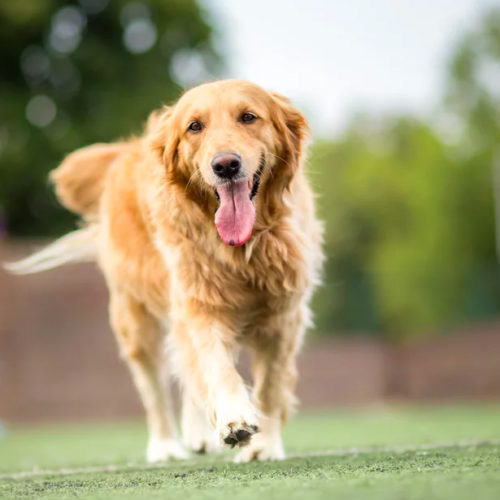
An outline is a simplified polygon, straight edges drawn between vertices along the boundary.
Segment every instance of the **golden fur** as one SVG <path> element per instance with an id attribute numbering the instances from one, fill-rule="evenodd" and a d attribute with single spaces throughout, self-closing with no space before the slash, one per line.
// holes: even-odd
<path id="1" fill-rule="evenodd" d="M 89 146 L 70 155 L 52 175 L 61 202 L 97 226 L 97 261 L 106 278 L 110 293 L 110 318 L 122 352 L 129 365 L 147 413 L 150 435 L 148 454 L 150 461 L 185 456 L 176 434 L 170 401 L 163 387 L 163 342 L 167 331 L 172 366 L 183 388 L 182 424 L 184 445 L 205 452 L 215 447 L 214 432 L 218 442 L 242 446 L 236 460 L 284 458 L 280 428 L 293 406 L 297 355 L 305 329 L 310 325 L 309 301 L 322 263 L 321 226 L 314 213 L 313 195 L 301 166 L 308 129 L 304 117 L 284 98 L 247 82 L 232 80 L 204 84 L 185 93 L 176 104 L 152 114 L 142 136 L 118 144 Z M 224 245 L 213 222 L 218 203 L 213 191 L 215 180 L 209 162 L 219 151 L 239 152 L 249 180 L 258 170 L 260 157 L 266 158 L 260 188 L 254 200 L 256 217 L 251 239 L 241 247 Z M 254 387 L 250 395 L 236 369 L 233 356 L 236 346 L 247 346 L 253 354 Z M 201 133 L 191 134 L 185 129 L 193 118 L 206 124 Z M 259 118 L 248 126 L 238 121 L 238 116 L 249 109 Z"/>

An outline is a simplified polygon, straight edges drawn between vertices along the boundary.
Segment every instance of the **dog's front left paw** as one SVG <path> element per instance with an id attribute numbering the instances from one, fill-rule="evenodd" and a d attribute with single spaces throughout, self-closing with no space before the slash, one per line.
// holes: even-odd
<path id="1" fill-rule="evenodd" d="M 236 422 L 231 422 L 224 426 L 220 431 L 221 438 L 224 443 L 232 448 L 237 445 L 241 447 L 247 445 L 250 441 L 252 437 L 258 430 L 257 424 L 249 423 L 245 421 L 234 421 Z"/>
<path id="2" fill-rule="evenodd" d="M 179 442 L 175 439 L 168 439 L 150 438 L 147 449 L 147 460 L 149 463 L 153 463 L 171 460 L 182 459 L 188 458 L 188 454 Z"/>
<path id="3" fill-rule="evenodd" d="M 219 404 L 215 413 L 216 419 L 215 430 L 220 443 L 230 447 L 247 445 L 251 441 L 252 437 L 259 429 L 257 417 L 257 411 L 248 399 L 246 394 L 239 398 L 227 398 L 219 400 Z"/>

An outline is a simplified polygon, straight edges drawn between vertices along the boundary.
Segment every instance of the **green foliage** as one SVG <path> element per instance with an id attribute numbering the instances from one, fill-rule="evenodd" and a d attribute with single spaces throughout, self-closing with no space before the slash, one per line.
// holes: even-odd
<path id="1" fill-rule="evenodd" d="M 460 162 L 427 125 L 407 118 L 373 122 L 364 116 L 337 143 L 318 143 L 313 150 L 310 167 L 319 195 L 320 214 L 326 221 L 326 252 L 329 257 L 325 284 L 318 297 L 318 330 L 377 330 L 394 335 L 421 333 L 452 323 L 471 319 L 475 315 L 499 312 L 500 286 L 495 278 L 483 283 L 484 274 L 496 273 L 493 209 L 493 193 L 490 185 L 491 165 L 483 156 Z M 473 301 L 478 293 L 485 295 L 491 307 L 485 311 L 478 311 Z"/>
<path id="2" fill-rule="evenodd" d="M 316 298 L 318 330 L 325 332 L 349 330 L 380 332 L 397 337 L 428 333 L 455 323 L 488 317 L 500 313 L 500 283 L 495 244 L 495 208 L 492 175 L 493 159 L 498 156 L 500 133 L 500 9 L 487 14 L 480 28 L 464 37 L 451 61 L 447 95 L 441 111 L 455 127 L 453 144 L 449 144 L 429 125 L 408 117 L 357 117 L 343 136 L 335 142 L 322 142 L 315 145 L 310 163 L 311 177 L 321 195 L 319 203 L 321 216 L 326 220 L 326 251 L 328 256 L 325 285 Z"/>
<path id="3" fill-rule="evenodd" d="M 461 149 L 467 148 L 474 151 L 497 150 L 500 138 L 500 7 L 489 12 L 484 16 L 482 24 L 476 29 L 466 35 L 458 45 L 451 62 L 448 78 L 448 89 L 445 103 L 448 109 L 457 116 L 461 127 L 461 134 L 459 138 Z"/>
<path id="4" fill-rule="evenodd" d="M 109 141 L 136 131 L 152 109 L 176 97 L 181 89 L 175 79 L 184 79 L 178 73 L 191 69 L 192 75 L 183 75 L 185 79 L 206 77 L 208 67 L 216 70 L 219 59 L 212 46 L 211 30 L 195 0 L 142 0 L 138 2 L 127 0 L 18 0 L 0 3 L 0 57 L 2 62 L 0 84 L 0 211 L 4 210 L 10 232 L 17 234 L 59 234 L 70 227 L 72 217 L 58 206 L 46 181 L 48 171 L 56 166 L 64 155 L 81 146 L 98 141 Z"/>

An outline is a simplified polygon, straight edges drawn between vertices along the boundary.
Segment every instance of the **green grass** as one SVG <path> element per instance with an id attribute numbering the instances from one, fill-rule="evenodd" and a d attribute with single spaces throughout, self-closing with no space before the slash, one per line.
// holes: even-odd
<path id="1" fill-rule="evenodd" d="M 67 498 L 115 499 L 239 498 L 280 499 L 340 498 L 345 499 L 369 498 L 375 500 L 408 499 L 499 499 L 500 493 L 500 406 L 492 405 L 454 407 L 379 409 L 306 414 L 296 417 L 285 433 L 285 441 L 288 452 L 301 456 L 278 463 L 233 464 L 227 461 L 231 454 L 206 457 L 195 457 L 186 463 L 178 462 L 159 467 L 148 467 L 143 460 L 145 433 L 143 426 L 137 423 L 66 425 L 33 429 L 13 429 L 0 443 L 0 498 L 62 499 Z M 84 469 L 111 465 L 117 466 L 113 471 Z M 22 477 L 15 473 L 38 470 L 38 475 Z M 313 456 L 309 454 L 323 450 L 336 452 Z M 62 468 L 81 470 L 61 473 Z M 432 448 L 418 449 L 424 443 Z M 361 448 L 354 453 L 351 448 Z"/>

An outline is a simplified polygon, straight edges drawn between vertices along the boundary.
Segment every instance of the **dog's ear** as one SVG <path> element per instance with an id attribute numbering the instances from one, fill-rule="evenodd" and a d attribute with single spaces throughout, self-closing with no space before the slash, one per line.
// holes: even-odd
<path id="1" fill-rule="evenodd" d="M 301 160 L 309 133 L 309 127 L 305 118 L 299 110 L 295 108 L 287 98 L 277 93 L 270 94 L 277 109 L 272 118 L 276 130 L 279 136 L 278 142 L 280 146 L 279 156 L 286 162 L 288 167 L 292 168 L 291 175 L 300 166 Z"/>
<path id="2" fill-rule="evenodd" d="M 149 137 L 149 145 L 154 154 L 161 162 L 167 166 L 167 169 L 175 163 L 175 157 L 179 139 L 172 124 L 173 107 L 165 107 L 162 110 L 151 113 L 148 119 L 146 127 L 146 132 Z"/>
<path id="3" fill-rule="evenodd" d="M 306 119 L 291 103 L 288 99 L 277 93 L 271 93 L 272 105 L 271 115 L 275 133 L 276 156 L 277 160 L 272 169 L 272 175 L 264 190 L 265 202 L 261 213 L 267 224 L 271 224 L 273 220 L 279 218 L 287 210 L 287 206 L 283 199 L 284 191 L 290 188 L 290 183 L 296 172 L 300 167 L 307 140 L 309 129 Z"/>
<path id="4" fill-rule="evenodd" d="M 174 120 L 174 106 L 164 108 L 159 112 L 150 115 L 146 129 L 149 136 L 149 146 L 154 155 L 164 167 L 168 183 L 180 185 L 185 187 L 188 183 L 190 174 L 183 165 L 179 162 L 178 153 L 178 148 L 180 140 L 178 129 L 175 125 Z"/>

